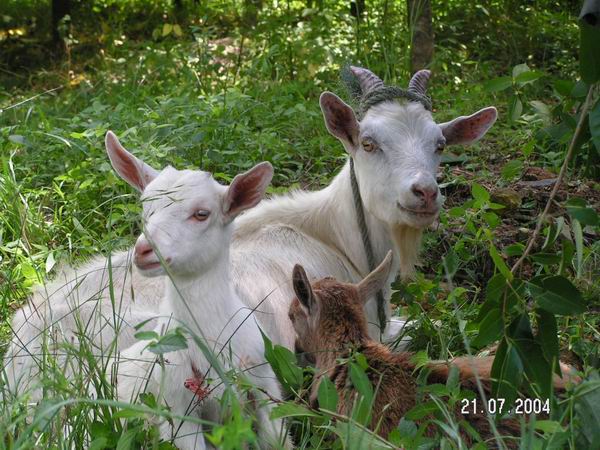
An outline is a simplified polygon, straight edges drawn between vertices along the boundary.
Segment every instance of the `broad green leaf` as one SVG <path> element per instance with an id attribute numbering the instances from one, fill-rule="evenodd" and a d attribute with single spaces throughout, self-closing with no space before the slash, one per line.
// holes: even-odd
<path id="1" fill-rule="evenodd" d="M 102 450 L 108 447 L 108 439 L 104 437 L 100 437 L 95 439 L 89 444 L 88 450 Z"/>
<path id="2" fill-rule="evenodd" d="M 472 195 L 474 199 L 482 203 L 484 203 L 489 202 L 490 198 L 490 194 L 489 193 L 484 187 L 477 183 L 473 183 L 473 184 L 471 188 Z"/>
<path id="3" fill-rule="evenodd" d="M 182 333 L 179 329 L 175 329 L 177 330 L 170 331 L 159 339 L 159 340 L 148 345 L 147 349 L 153 353 L 162 355 L 171 352 L 188 348 L 187 341 L 186 337 Z"/>
<path id="4" fill-rule="evenodd" d="M 515 82 L 520 86 L 522 86 L 533 82 L 542 77 L 544 74 L 540 72 L 534 71 L 527 71 L 521 73 L 515 77 Z"/>
<path id="5" fill-rule="evenodd" d="M 291 402 L 285 402 L 279 404 L 272 409 L 270 415 L 271 420 L 274 420 L 289 417 L 319 417 L 319 415 L 308 408 L 300 404 Z"/>
<path id="6" fill-rule="evenodd" d="M 116 450 L 128 450 L 132 448 L 133 444 L 138 433 L 140 429 L 136 427 L 136 428 L 129 429 L 123 432 L 120 437 L 117 443 Z"/>
<path id="7" fill-rule="evenodd" d="M 356 390 L 367 399 L 369 403 L 373 397 L 373 387 L 364 369 L 354 362 L 349 362 L 349 372 L 352 383 Z"/>
<path id="8" fill-rule="evenodd" d="M 159 334 L 154 331 L 140 331 L 142 332 L 137 332 L 134 336 L 136 339 L 141 340 L 151 340 L 155 339 L 158 340 L 159 338 Z"/>
<path id="9" fill-rule="evenodd" d="M 586 310 L 586 306 L 581 294 L 573 284 L 565 277 L 559 275 L 557 276 L 550 276 L 545 278 L 537 277 L 531 280 L 528 285 L 533 296 L 539 307 L 558 315 L 573 315 L 582 313 Z"/>
<path id="10" fill-rule="evenodd" d="M 560 263 L 561 259 L 561 255 L 554 253 L 544 253 L 540 252 L 535 254 L 531 255 L 531 259 L 535 262 L 544 265 L 551 265 Z"/>
<path id="11" fill-rule="evenodd" d="M 492 259 L 496 267 L 499 271 L 506 279 L 510 281 L 513 279 L 513 275 L 503 259 L 497 250 L 493 243 L 490 242 L 489 252 Z"/>
<path id="12" fill-rule="evenodd" d="M 575 85 L 575 82 L 571 80 L 555 80 L 553 85 L 555 90 L 562 96 L 565 97 L 570 97 L 573 89 Z"/>
<path id="13" fill-rule="evenodd" d="M 515 95 L 511 99 L 509 105 L 509 119 L 513 122 L 517 120 L 521 117 L 523 110 L 523 106 L 522 102 L 519 97 Z"/>
<path id="14" fill-rule="evenodd" d="M 507 162 L 504 166 L 501 171 L 501 176 L 506 180 L 511 180 L 521 175 L 523 168 L 523 161 L 517 159 Z"/>
<path id="15" fill-rule="evenodd" d="M 166 23 L 163 25 L 162 32 L 162 37 L 166 37 L 167 36 L 172 32 L 173 28 L 174 27 L 170 24 Z"/>
<path id="16" fill-rule="evenodd" d="M 549 420 L 538 420 L 535 424 L 535 429 L 543 432 L 547 434 L 552 434 L 558 432 L 563 431 L 563 428 L 560 423 L 555 421 Z"/>
<path id="17" fill-rule="evenodd" d="M 491 371 L 492 383 L 492 396 L 495 398 L 504 398 L 506 401 L 506 405 L 511 405 L 517 395 L 517 390 L 521 383 L 521 380 L 523 368 L 521 360 L 515 348 L 503 338 L 497 349 Z"/>
<path id="18" fill-rule="evenodd" d="M 292 390 L 296 390 L 302 385 L 303 377 L 302 369 L 297 364 L 297 359 L 295 354 L 283 346 L 275 345 L 270 356 L 271 360 L 267 359 L 270 363 L 273 359 L 275 362 L 275 366 L 272 365 L 275 372 L 282 384 Z"/>
<path id="19" fill-rule="evenodd" d="M 600 47 L 598 44 L 600 41 L 600 27 L 590 25 L 584 22 L 580 22 L 580 73 L 582 78 L 587 84 L 591 84 L 600 80 Z"/>
<path id="20" fill-rule="evenodd" d="M 554 314 L 542 309 L 537 309 L 536 311 L 538 328 L 536 339 L 543 351 L 546 358 L 549 362 L 558 361 L 559 357 L 559 348 L 557 323 Z"/>
<path id="21" fill-rule="evenodd" d="M 473 345 L 477 347 L 483 347 L 495 341 L 500 337 L 503 330 L 503 319 L 501 311 L 499 308 L 494 308 L 488 312 L 479 325 L 479 332 L 477 336 L 473 341 Z"/>
<path id="22" fill-rule="evenodd" d="M 521 358 L 525 372 L 529 381 L 537 386 L 537 393 L 542 398 L 549 398 L 552 390 L 552 378 L 553 372 L 551 364 L 546 358 L 540 345 L 531 338 L 517 338 L 512 341 L 517 349 Z"/>
<path id="23" fill-rule="evenodd" d="M 531 71 L 531 70 L 527 64 L 523 63 L 514 66 L 512 72 L 512 76 L 515 80 L 520 76 L 525 73 L 527 73 Z"/>
<path id="24" fill-rule="evenodd" d="M 504 76 L 506 77 L 501 77 L 490 80 L 484 83 L 483 89 L 489 92 L 496 92 L 504 90 L 512 86 L 512 78 L 508 76 Z"/>
<path id="25" fill-rule="evenodd" d="M 589 113 L 589 127 L 592 140 L 597 150 L 600 152 L 600 101 L 599 99 L 593 109 Z"/>
<path id="26" fill-rule="evenodd" d="M 416 405 L 405 414 L 406 419 L 413 420 L 419 420 L 424 418 L 439 410 L 438 406 L 432 400 L 422 403 Z"/>
<path id="27" fill-rule="evenodd" d="M 578 220 L 582 225 L 586 225 L 595 226 L 599 224 L 599 220 L 597 212 L 592 208 L 588 207 L 586 202 L 584 199 L 576 197 L 571 197 L 566 204 L 566 209 L 570 216 Z"/>
<path id="28" fill-rule="evenodd" d="M 329 377 L 325 376 L 321 380 L 318 390 L 318 394 L 319 408 L 330 411 L 337 412 L 338 394 L 336 389 Z"/>

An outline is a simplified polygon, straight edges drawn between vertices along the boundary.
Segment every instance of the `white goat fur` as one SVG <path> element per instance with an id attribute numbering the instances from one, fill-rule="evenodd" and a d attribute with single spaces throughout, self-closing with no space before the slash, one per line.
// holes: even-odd
<path id="1" fill-rule="evenodd" d="M 160 332 L 175 325 L 185 324 L 189 331 L 205 341 L 227 371 L 233 368 L 242 373 L 258 390 L 252 392 L 252 404 L 258 404 L 256 411 L 261 448 L 280 447 L 281 420 L 269 420 L 271 405 L 264 391 L 277 400 L 281 398 L 280 388 L 274 374 L 265 359 L 263 341 L 256 320 L 234 291 L 230 275 L 229 250 L 235 215 L 259 202 L 272 177 L 272 167 L 266 162 L 235 178 L 230 188 L 220 185 L 206 172 L 173 169 L 167 166 L 142 192 L 144 231 L 136 245 L 149 249 L 151 244 L 155 251 L 142 257 L 136 253 L 136 263 L 147 276 L 164 275 L 165 269 L 159 264 L 159 255 L 165 259 L 168 274 L 161 318 L 155 331 Z M 174 414 L 182 416 L 188 414 L 196 399 L 192 392 L 184 388 L 184 382 L 199 372 L 215 383 L 204 387 L 211 389 L 211 394 L 192 409 L 203 418 L 217 421 L 221 418 L 219 400 L 225 389 L 206 356 L 192 339 L 188 339 L 188 349 L 167 353 L 164 374 L 156 363 L 156 355 L 145 349 L 147 342 L 139 342 L 123 352 L 117 368 L 117 389 L 120 399 L 131 402 L 139 392 L 146 391 L 165 398 Z M 175 438 L 175 444 L 182 449 L 206 448 L 201 426 L 185 421 L 174 420 L 174 428 L 166 420 L 161 427 L 163 438 Z M 194 212 L 199 211 L 211 213 L 200 220 L 194 219 Z M 252 178 L 254 186 L 241 182 Z M 153 267 L 145 270 L 143 265 L 149 262 Z"/>
<path id="2" fill-rule="evenodd" d="M 349 163 L 344 167 L 327 188 L 314 192 L 295 192 L 266 201 L 237 219 L 231 250 L 232 276 L 236 291 L 246 305 L 254 307 L 266 297 L 256 314 L 263 328 L 275 343 L 294 348 L 294 332 L 287 314 L 293 291 L 289 276 L 295 263 L 302 264 L 311 278 L 331 276 L 346 282 L 359 282 L 369 270 L 356 218 L 356 213 L 351 191 Z M 423 218 L 399 209 L 395 203 L 400 200 L 412 207 L 416 200 L 411 194 L 409 181 L 414 178 L 434 177 L 439 163 L 439 155 L 435 153 L 435 140 L 449 129 L 454 133 L 447 134 L 447 144 L 472 142 L 483 136 L 496 119 L 496 109 L 488 108 L 468 117 L 461 117 L 440 126 L 436 125 L 431 116 L 420 104 L 387 102 L 371 108 L 360 124 L 360 133 L 367 132 L 378 139 L 382 148 L 381 155 L 368 154 L 357 145 L 340 138 L 349 154 L 353 157 L 376 261 L 381 260 L 391 248 L 394 252 L 394 264 L 390 278 L 410 276 L 414 270 L 422 231 L 435 217 Z M 148 311 L 159 302 L 163 291 L 156 284 L 163 279 L 139 280 L 134 269 L 133 289 L 138 303 L 142 302 Z M 124 281 L 127 268 L 118 268 L 114 276 L 114 292 L 121 294 L 124 306 L 131 302 L 131 291 Z M 101 279 L 106 279 L 106 274 L 91 274 L 79 288 L 80 299 L 97 290 Z M 371 300 L 366 307 L 372 335 L 378 336 L 375 301 Z M 475 127 L 476 135 L 463 137 L 459 124 L 479 119 Z M 131 333 L 122 331 L 119 342 L 121 350 L 132 344 Z M 81 269 L 106 265 L 103 257 Z M 49 300 L 54 305 L 65 304 L 64 297 L 55 296 Z M 27 342 L 34 338 L 26 331 L 19 333 L 20 340 Z M 110 298 L 105 295 L 100 298 L 105 310 L 111 305 Z M 389 314 L 389 282 L 384 293 Z M 9 355 L 20 345 L 15 337 Z M 41 327 L 39 318 L 34 315 L 35 328 Z M 73 323 L 63 322 L 63 329 L 70 329 Z M 49 292 L 56 285 L 50 282 Z M 116 257 L 125 259 L 122 252 Z M 87 309 L 80 314 L 87 317 Z"/>

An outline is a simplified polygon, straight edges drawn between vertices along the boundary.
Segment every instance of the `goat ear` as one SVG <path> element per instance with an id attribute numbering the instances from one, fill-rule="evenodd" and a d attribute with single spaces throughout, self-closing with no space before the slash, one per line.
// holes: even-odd
<path id="1" fill-rule="evenodd" d="M 462 116 L 448 122 L 439 125 L 448 145 L 461 144 L 470 144 L 482 138 L 495 122 L 497 118 L 497 111 L 495 107 L 487 107 L 469 116 Z"/>
<path id="2" fill-rule="evenodd" d="M 328 131 L 334 136 L 341 140 L 344 146 L 349 153 L 353 154 L 358 144 L 359 128 L 359 124 L 351 107 L 334 94 L 330 92 L 323 92 L 320 97 L 320 105 Z"/>
<path id="3" fill-rule="evenodd" d="M 305 271 L 302 265 L 296 264 L 293 269 L 293 273 L 292 278 L 294 291 L 299 301 L 306 309 L 309 313 L 314 310 L 315 302 L 316 302 L 314 293 Z"/>
<path id="4" fill-rule="evenodd" d="M 389 276 L 393 259 L 392 252 L 390 250 L 380 265 L 365 277 L 358 285 L 359 297 L 363 303 L 365 303 L 380 290 L 384 288 Z"/>
<path id="5" fill-rule="evenodd" d="M 117 137 L 112 131 L 108 131 L 105 138 L 105 147 L 112 165 L 119 176 L 138 191 L 142 192 L 149 183 L 157 176 L 159 172 L 131 154 L 122 146 Z"/>
<path id="6" fill-rule="evenodd" d="M 246 172 L 238 175 L 235 177 L 226 192 L 223 204 L 223 212 L 229 221 L 233 220 L 240 213 L 245 210 L 253 207 L 261 201 L 273 176 L 273 166 L 268 162 L 263 162 L 258 164 Z"/>

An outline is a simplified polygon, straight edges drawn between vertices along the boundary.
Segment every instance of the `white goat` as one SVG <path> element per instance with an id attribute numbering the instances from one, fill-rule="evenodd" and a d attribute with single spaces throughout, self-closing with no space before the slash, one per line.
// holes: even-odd
<path id="1" fill-rule="evenodd" d="M 123 148 L 113 133 L 109 132 L 106 137 L 106 147 L 113 166 L 122 178 L 142 192 L 144 232 L 135 245 L 134 263 L 144 276 L 153 277 L 168 273 L 162 317 L 156 331 L 175 325 L 184 324 L 190 333 L 201 338 L 227 370 L 236 368 L 258 389 L 249 393 L 252 404 L 256 404 L 259 439 L 262 448 L 280 446 L 285 439 L 281 420 L 271 421 L 268 416 L 271 406 L 269 398 L 281 398 L 280 389 L 274 374 L 265 359 L 262 336 L 252 313 L 235 293 L 231 280 L 229 251 L 234 217 L 259 203 L 273 175 L 272 165 L 263 162 L 245 173 L 236 176 L 229 187 L 219 185 L 208 172 L 186 170 L 181 171 L 168 167 L 157 174 Z M 190 337 L 187 349 L 167 353 L 164 374 L 156 365 L 156 355 L 146 349 L 147 342 L 140 342 L 123 352 L 117 370 L 117 390 L 121 399 L 132 400 L 138 392 L 145 391 L 163 396 L 175 415 L 187 415 L 195 402 L 195 394 L 183 386 L 187 383 L 211 393 L 196 406 L 197 415 L 216 421 L 220 418 L 219 403 L 224 387 L 205 352 Z M 188 421 L 175 420 L 173 428 L 166 422 L 161 426 L 163 437 L 170 438 L 182 449 L 206 448 L 202 427 Z M 207 380 L 217 378 L 212 385 Z"/>
<path id="2" fill-rule="evenodd" d="M 382 260 L 389 250 L 395 251 L 391 276 L 409 277 L 414 272 L 422 231 L 435 220 L 441 204 L 436 177 L 444 145 L 468 144 L 482 138 L 495 121 L 498 113 L 493 107 L 483 109 L 472 115 L 438 125 L 422 104 L 398 100 L 385 101 L 369 108 L 359 122 L 351 108 L 332 93 L 324 93 L 320 100 L 326 125 L 330 132 L 340 140 L 353 161 L 376 262 Z M 274 198 L 261 204 L 238 219 L 231 248 L 232 276 L 236 290 L 245 304 L 253 308 L 268 295 L 267 300 L 261 304 L 257 317 L 274 342 L 293 349 L 294 333 L 287 314 L 293 291 L 288 275 L 296 263 L 303 265 L 311 278 L 334 277 L 341 281 L 357 283 L 370 271 L 357 222 L 355 205 L 352 193 L 350 167 L 347 163 L 327 188 L 316 192 L 296 192 Z M 123 276 L 115 276 L 113 286 L 114 292 L 123 293 L 123 304 L 128 303 L 131 291 L 151 310 L 164 292 L 153 284 L 148 297 L 138 294 L 147 282 L 134 277 L 132 291 L 123 281 Z M 382 81 L 368 70 L 355 68 L 355 73 L 365 94 Z M 379 336 L 375 301 L 371 300 L 366 306 L 371 336 Z M 428 71 L 419 71 L 412 79 L 409 86 L 426 87 Z M 98 279 L 84 279 L 77 289 L 86 293 L 97 288 Z M 24 333 L 19 333 L 10 345 L 19 347 L 19 340 L 27 342 L 30 338 Z M 389 284 L 385 293 L 386 311 L 389 315 Z M 399 320 L 389 336 L 393 337 L 403 323 Z M 103 296 L 104 310 L 111 306 L 110 298 Z"/>

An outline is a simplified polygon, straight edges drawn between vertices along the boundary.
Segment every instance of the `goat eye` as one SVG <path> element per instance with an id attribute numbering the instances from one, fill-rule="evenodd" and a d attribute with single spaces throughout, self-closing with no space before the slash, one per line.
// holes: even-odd
<path id="1" fill-rule="evenodd" d="M 362 140 L 361 144 L 363 148 L 366 152 L 372 152 L 377 149 L 377 145 L 373 140 L 369 138 L 366 138 Z"/>
<path id="2" fill-rule="evenodd" d="M 209 211 L 203 210 L 199 210 L 195 212 L 192 217 L 196 220 L 199 221 L 204 221 L 209 217 L 210 213 Z"/>
<path id="3" fill-rule="evenodd" d="M 439 142 L 438 140 L 436 151 L 437 153 L 441 153 L 444 149 L 446 145 L 446 141 L 444 140 L 440 140 Z"/>

